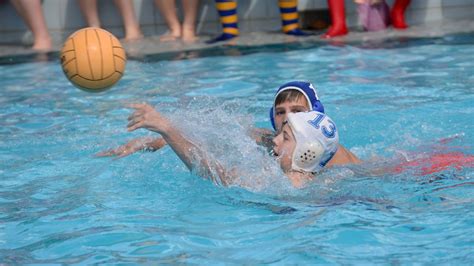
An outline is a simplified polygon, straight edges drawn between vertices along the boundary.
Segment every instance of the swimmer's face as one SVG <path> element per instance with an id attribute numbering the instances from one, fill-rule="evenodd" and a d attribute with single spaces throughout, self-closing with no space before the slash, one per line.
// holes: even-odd
<path id="1" fill-rule="evenodd" d="M 292 156 L 296 146 L 296 140 L 290 127 L 286 121 L 282 124 L 284 124 L 279 134 L 273 139 L 274 147 L 274 152 L 276 156 L 278 156 L 279 161 L 281 167 L 284 172 L 290 171 L 292 166 Z"/>
<path id="2" fill-rule="evenodd" d="M 287 117 L 288 113 L 293 113 L 310 111 L 307 101 L 305 97 L 298 97 L 296 100 L 292 101 L 285 101 L 275 106 L 275 119 L 274 119 L 277 132 L 280 132 L 283 122 L 287 120 Z"/>

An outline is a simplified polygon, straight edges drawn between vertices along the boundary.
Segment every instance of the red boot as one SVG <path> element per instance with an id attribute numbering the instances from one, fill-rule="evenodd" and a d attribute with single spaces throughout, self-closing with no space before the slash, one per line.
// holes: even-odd
<path id="1" fill-rule="evenodd" d="M 328 4 L 331 18 L 331 25 L 329 29 L 322 37 L 323 38 L 330 38 L 347 34 L 348 32 L 346 25 L 345 18 L 345 13 L 344 0 L 328 0 Z"/>
<path id="2" fill-rule="evenodd" d="M 391 13 L 391 21 L 394 28 L 400 29 L 404 29 L 408 28 L 408 26 L 405 22 L 404 14 L 406 9 L 410 3 L 411 0 L 396 0 L 392 8 Z"/>

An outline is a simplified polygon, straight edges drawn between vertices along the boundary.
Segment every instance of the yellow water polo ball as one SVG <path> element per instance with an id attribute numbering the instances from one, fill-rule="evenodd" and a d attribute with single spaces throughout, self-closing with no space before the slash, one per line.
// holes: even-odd
<path id="1" fill-rule="evenodd" d="M 66 76 L 72 84 L 81 89 L 90 92 L 101 92 L 111 87 L 119 81 L 124 74 L 126 62 L 126 53 L 118 39 L 112 34 L 104 29 L 93 27 L 89 27 L 78 30 L 68 37 L 64 44 L 60 54 L 62 68 Z"/>

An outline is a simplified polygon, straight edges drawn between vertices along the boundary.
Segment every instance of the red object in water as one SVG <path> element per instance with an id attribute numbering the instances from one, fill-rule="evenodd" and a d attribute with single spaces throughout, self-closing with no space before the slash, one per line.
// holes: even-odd
<path id="1" fill-rule="evenodd" d="M 426 158 L 417 159 L 413 161 L 405 162 L 395 167 L 393 170 L 396 173 L 400 173 L 409 169 L 414 170 L 420 170 L 420 175 L 426 175 L 431 174 L 442 171 L 449 168 L 454 168 L 458 170 L 462 168 L 469 167 L 474 167 L 474 156 L 470 155 L 466 155 L 462 153 L 458 152 L 451 152 L 453 153 L 439 154 L 435 154 L 430 157 Z"/>
<path id="2" fill-rule="evenodd" d="M 406 9 L 410 3 L 411 0 L 396 0 L 394 4 L 393 5 L 391 12 L 391 21 L 394 28 L 400 29 L 404 29 L 408 28 L 408 25 L 406 24 L 404 14 Z"/>
<path id="3" fill-rule="evenodd" d="M 323 38 L 330 38 L 347 34 L 348 32 L 346 25 L 345 18 L 345 13 L 344 0 L 328 0 L 328 4 L 331 18 L 331 25 L 329 29 L 322 37 Z"/>

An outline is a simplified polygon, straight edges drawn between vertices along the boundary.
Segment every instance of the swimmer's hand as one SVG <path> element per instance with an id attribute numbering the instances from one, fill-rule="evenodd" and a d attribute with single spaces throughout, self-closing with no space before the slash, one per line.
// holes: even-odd
<path id="1" fill-rule="evenodd" d="M 96 156 L 100 157 L 104 157 L 115 156 L 121 158 L 142 150 L 155 151 L 161 148 L 166 145 L 166 141 L 162 138 L 157 138 L 146 137 L 134 139 L 125 144 L 113 149 L 108 150 L 97 153 Z"/>
<path id="2" fill-rule="evenodd" d="M 127 129 L 129 131 L 133 131 L 137 129 L 142 128 L 162 134 L 162 133 L 166 133 L 170 130 L 172 130 L 172 126 L 169 120 L 164 117 L 158 112 L 150 105 L 145 103 L 140 104 L 130 104 L 129 107 L 136 110 L 128 117 L 129 124 L 128 122 Z"/>
<path id="3" fill-rule="evenodd" d="M 219 163 L 219 161 L 209 157 L 206 152 L 189 140 L 185 138 L 181 132 L 176 128 L 174 128 L 171 122 L 163 116 L 150 105 L 148 104 L 132 104 L 128 106 L 136 110 L 128 118 L 129 122 L 127 126 L 128 131 L 133 131 L 137 129 L 142 128 L 159 133 L 164 138 L 167 143 L 176 154 L 190 170 L 196 170 L 202 177 L 211 177 L 215 182 L 219 180 L 221 184 L 226 186 L 232 182 L 233 175 Z"/>

